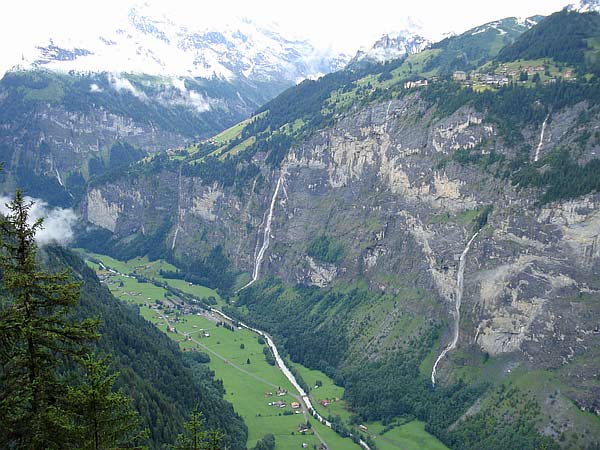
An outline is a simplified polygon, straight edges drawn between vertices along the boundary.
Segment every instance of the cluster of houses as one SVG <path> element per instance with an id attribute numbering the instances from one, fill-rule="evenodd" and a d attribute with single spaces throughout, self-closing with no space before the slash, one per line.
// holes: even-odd
<path id="1" fill-rule="evenodd" d="M 502 86 L 510 84 L 510 79 L 507 75 L 487 74 L 476 72 L 472 72 L 470 75 L 463 71 L 455 71 L 452 76 L 453 80 L 467 85 L 473 85 L 475 84 L 493 86 Z"/>
<path id="2" fill-rule="evenodd" d="M 546 73 L 546 67 L 543 65 L 529 65 L 516 69 L 504 64 L 497 69 L 497 73 L 492 74 L 475 71 L 470 72 L 460 71 L 454 71 L 452 75 L 452 80 L 468 86 L 480 85 L 498 87 L 507 85 L 519 79 L 522 73 L 526 73 L 530 77 Z M 412 89 L 425 87 L 432 83 L 439 81 L 439 77 L 432 77 L 429 79 L 420 79 L 404 82 L 404 89 Z M 567 81 L 575 81 L 576 77 L 574 71 L 567 67 L 561 74 L 561 78 Z M 549 84 L 557 82 L 557 78 L 549 78 L 544 82 Z"/>

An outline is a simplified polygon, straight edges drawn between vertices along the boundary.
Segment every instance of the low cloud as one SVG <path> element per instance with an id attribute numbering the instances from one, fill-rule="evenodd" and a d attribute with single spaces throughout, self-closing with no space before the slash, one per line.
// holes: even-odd
<path id="1" fill-rule="evenodd" d="M 202 113 L 210 110 L 210 102 L 201 94 L 196 91 L 187 89 L 184 79 L 172 78 L 172 86 L 181 93 L 181 98 L 176 100 L 171 100 L 171 104 L 187 106 L 191 106 L 195 108 L 197 112 Z"/>
<path id="2" fill-rule="evenodd" d="M 29 211 L 28 223 L 32 225 L 37 219 L 42 218 L 43 222 L 42 228 L 37 231 L 36 238 L 37 244 L 41 246 L 49 244 L 53 244 L 66 245 L 73 240 L 74 234 L 73 228 L 77 220 L 75 212 L 71 209 L 56 208 L 50 207 L 44 200 L 25 197 L 25 202 L 34 202 Z M 0 213 L 7 215 L 9 211 L 6 204 L 13 200 L 8 197 L 0 197 Z"/>
<path id="3" fill-rule="evenodd" d="M 117 74 L 108 74 L 108 80 L 111 85 L 115 90 L 119 92 L 124 90 L 129 92 L 136 97 L 142 100 L 146 100 L 147 98 L 146 94 L 138 89 L 127 79 L 122 77 Z"/>

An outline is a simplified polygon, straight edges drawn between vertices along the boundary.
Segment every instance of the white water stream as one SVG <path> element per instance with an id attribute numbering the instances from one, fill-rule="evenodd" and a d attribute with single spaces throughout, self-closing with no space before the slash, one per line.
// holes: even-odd
<path id="1" fill-rule="evenodd" d="M 60 176 L 60 175 L 59 171 L 55 168 L 55 172 L 56 174 L 57 180 L 61 187 L 64 187 L 64 185 Z"/>
<path id="2" fill-rule="evenodd" d="M 309 413 L 320 422 L 329 428 L 333 428 L 333 424 L 321 416 L 314 408 L 309 396 L 299 384 L 292 373 L 286 365 L 272 339 L 267 333 L 247 325 L 232 318 L 219 310 L 211 308 L 211 312 L 219 315 L 232 323 L 236 323 L 241 327 L 249 330 L 263 337 L 267 343 L 273 354 L 278 366 L 284 375 L 294 387 L 304 403 Z M 367 443 L 363 440 L 359 440 L 359 444 L 366 450 L 371 450 Z"/>
<path id="3" fill-rule="evenodd" d="M 466 264 L 466 258 L 473 242 L 479 234 L 479 231 L 474 234 L 467 244 L 461 255 L 459 263 L 459 267 L 457 275 L 457 283 L 455 295 L 454 326 L 454 335 L 451 342 L 441 353 L 436 360 L 432 370 L 431 377 L 432 384 L 435 385 L 436 381 L 437 366 L 446 355 L 450 351 L 456 348 L 459 336 L 460 310 L 464 287 L 464 272 Z"/>
<path id="4" fill-rule="evenodd" d="M 248 283 L 238 290 L 238 292 L 250 286 L 258 280 L 261 266 L 266 252 L 270 244 L 272 220 L 277 198 L 280 190 L 284 183 L 284 175 L 283 171 L 278 180 L 270 205 L 269 211 L 265 223 L 263 234 L 263 239 L 262 244 L 259 250 L 255 255 L 254 267 L 253 271 L 252 278 Z M 284 191 L 285 193 L 285 187 L 283 187 Z"/>
<path id="5" fill-rule="evenodd" d="M 182 210 L 181 206 L 182 200 L 182 166 L 180 166 L 178 180 L 178 213 L 177 224 L 175 232 L 172 241 L 171 250 L 175 249 L 176 242 L 182 218 Z"/>
<path id="6" fill-rule="evenodd" d="M 542 125 L 542 129 L 541 131 L 540 138 L 536 151 L 534 159 L 534 162 L 537 162 L 539 159 L 541 149 L 542 149 L 544 137 L 547 125 L 548 120 L 550 116 L 548 115 L 544 121 Z"/>

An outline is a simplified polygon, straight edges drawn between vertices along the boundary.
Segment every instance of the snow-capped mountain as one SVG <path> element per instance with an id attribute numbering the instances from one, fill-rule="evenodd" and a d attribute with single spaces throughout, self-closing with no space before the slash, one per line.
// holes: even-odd
<path id="1" fill-rule="evenodd" d="M 365 60 L 379 62 L 380 63 L 400 58 L 406 55 L 417 53 L 425 49 L 430 43 L 428 40 L 410 31 L 404 31 L 397 33 L 384 35 L 368 50 L 359 50 L 357 54 L 352 61 L 356 62 Z"/>
<path id="2" fill-rule="evenodd" d="M 513 17 L 487 23 L 477 27 L 469 31 L 472 36 L 482 34 L 492 30 L 497 34 L 502 36 L 516 32 L 519 34 L 526 30 L 530 29 L 537 25 L 543 18 L 543 16 L 531 16 L 533 17 L 521 18 L 517 18 Z"/>
<path id="3" fill-rule="evenodd" d="M 358 51 L 350 63 L 351 64 L 366 61 L 382 63 L 422 51 L 432 43 L 424 37 L 428 34 L 424 30 L 423 24 L 418 20 L 411 17 L 407 17 L 400 20 L 396 30 L 384 34 L 375 42 L 373 46 L 367 49 L 363 48 Z"/>
<path id="4" fill-rule="evenodd" d="M 277 31 L 267 28 L 247 19 L 232 19 L 227 23 L 216 26 L 192 28 L 175 23 L 165 15 L 153 15 L 142 7 L 130 8 L 128 15 L 116 23 L 114 29 L 104 31 L 101 35 L 84 37 L 54 38 L 34 48 L 26 50 L 17 65 L 21 68 L 44 68 L 54 71 L 143 73 L 153 75 L 210 78 L 215 77 L 226 79 L 245 78 L 256 81 L 298 81 L 305 78 L 313 77 L 339 69 L 347 63 L 349 57 L 318 50 L 307 41 L 287 38 Z"/>
<path id="5" fill-rule="evenodd" d="M 567 9 L 574 10 L 580 12 L 587 12 L 600 11 L 600 0 L 581 0 L 577 2 L 570 5 Z"/>

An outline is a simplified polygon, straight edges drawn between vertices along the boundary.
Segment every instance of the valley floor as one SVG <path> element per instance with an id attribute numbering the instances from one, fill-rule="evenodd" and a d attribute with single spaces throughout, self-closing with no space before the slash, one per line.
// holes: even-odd
<path id="1" fill-rule="evenodd" d="M 225 399 L 234 405 L 236 412 L 242 416 L 248 427 L 248 447 L 252 448 L 260 438 L 270 433 L 276 437 L 276 450 L 299 448 L 306 443 L 312 449 L 323 441 L 333 450 L 357 450 L 361 447 L 311 418 L 312 429 L 301 435 L 299 425 L 305 422 L 302 410 L 292 408 L 292 403 L 299 400 L 293 387 L 280 370 L 266 361 L 263 351 L 265 345 L 260 343 L 256 334 L 248 330 L 231 329 L 220 324 L 221 318 L 211 313 L 178 309 L 176 299 L 164 288 L 149 282 L 139 282 L 137 276 L 169 285 L 199 299 L 214 297 L 218 307 L 223 305 L 222 301 L 216 292 L 206 287 L 191 284 L 181 280 L 166 279 L 160 276 L 160 270 L 174 270 L 174 267 L 163 261 L 150 262 L 140 257 L 124 263 L 103 255 L 84 253 L 85 259 L 117 298 L 138 305 L 143 316 L 179 343 L 181 350 L 188 352 L 201 351 L 210 355 L 209 366 L 222 381 L 226 391 Z M 415 449 L 447 449 L 444 445 L 425 431 L 423 422 L 413 421 L 386 428 L 380 423 L 368 423 L 366 432 L 375 442 L 378 450 Z M 335 385 L 323 372 L 309 369 L 296 363 L 289 363 L 309 387 L 309 394 L 317 412 L 326 418 L 339 416 L 344 426 L 349 426 L 350 413 L 344 400 L 344 388 Z M 268 405 L 282 401 L 286 406 Z M 359 431 L 355 426 L 353 432 Z"/>

